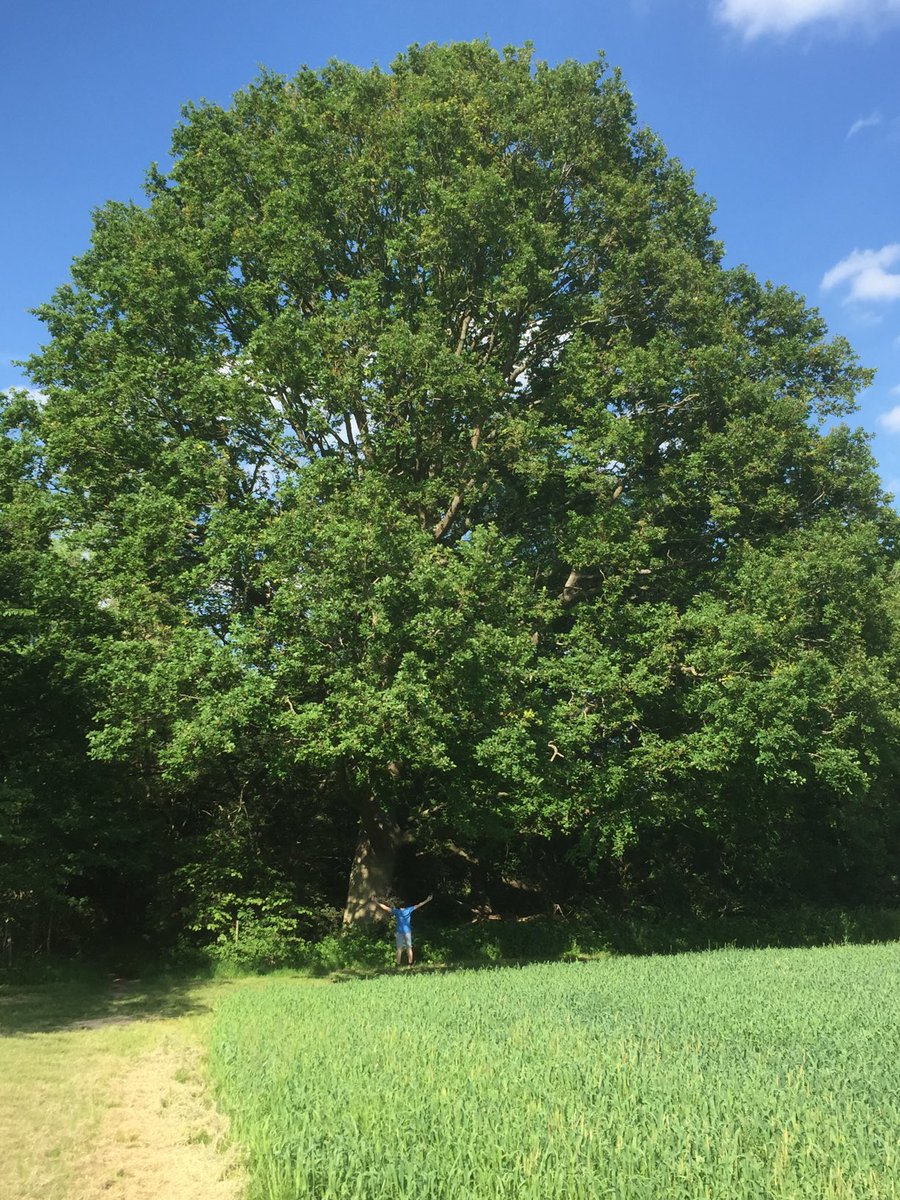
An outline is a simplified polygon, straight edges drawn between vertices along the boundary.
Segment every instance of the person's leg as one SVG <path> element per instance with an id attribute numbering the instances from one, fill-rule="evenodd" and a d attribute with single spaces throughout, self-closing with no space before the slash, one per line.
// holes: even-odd
<path id="1" fill-rule="evenodd" d="M 402 961 L 402 948 L 398 946 L 396 950 L 396 966 L 399 967 Z"/>
<path id="2" fill-rule="evenodd" d="M 408 965 L 412 966 L 414 961 L 413 950 L 411 942 L 407 944 L 407 949 Z"/>

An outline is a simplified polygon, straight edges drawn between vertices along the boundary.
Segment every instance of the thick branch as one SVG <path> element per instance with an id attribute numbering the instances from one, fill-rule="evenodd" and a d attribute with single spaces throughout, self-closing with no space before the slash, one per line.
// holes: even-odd
<path id="1" fill-rule="evenodd" d="M 471 323 L 471 316 L 467 314 L 462 321 L 458 340 L 455 352 L 456 355 L 460 355 L 464 350 L 469 327 Z"/>
<path id="2" fill-rule="evenodd" d="M 573 569 L 567 578 L 559 598 L 564 607 L 568 607 L 579 601 L 587 599 L 599 593 L 606 578 L 603 572 L 583 572 Z"/>
<path id="3" fill-rule="evenodd" d="M 440 540 L 447 532 L 458 514 L 466 494 L 474 484 L 475 480 L 471 479 L 460 487 L 459 491 L 453 497 L 448 508 L 443 516 L 432 529 L 432 533 L 435 540 Z"/>
<path id="4" fill-rule="evenodd" d="M 568 606 L 574 603 L 580 598 L 582 591 L 580 584 L 583 578 L 581 573 L 573 569 L 567 578 L 560 598 L 563 605 Z"/>
<path id="5" fill-rule="evenodd" d="M 445 513 L 433 528 L 432 533 L 436 541 L 440 540 L 447 532 L 457 516 L 467 494 L 475 484 L 474 477 L 461 484 L 459 489 L 452 499 Z M 470 440 L 471 450 L 476 453 L 481 441 L 483 429 L 483 423 L 479 423 L 473 429 Z"/>

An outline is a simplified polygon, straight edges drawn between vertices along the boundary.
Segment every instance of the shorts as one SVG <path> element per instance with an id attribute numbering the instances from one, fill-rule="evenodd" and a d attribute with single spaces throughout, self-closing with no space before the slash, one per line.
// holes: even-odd
<path id="1" fill-rule="evenodd" d="M 397 949 L 407 948 L 412 949 L 411 932 L 403 932 L 397 931 L 395 936 L 396 946 Z"/>

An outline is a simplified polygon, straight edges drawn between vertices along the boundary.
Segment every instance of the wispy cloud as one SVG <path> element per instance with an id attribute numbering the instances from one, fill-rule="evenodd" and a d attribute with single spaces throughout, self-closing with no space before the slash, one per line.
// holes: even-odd
<path id="1" fill-rule="evenodd" d="M 877 250 L 855 250 L 825 273 L 820 286 L 827 291 L 844 284 L 848 285 L 846 300 L 868 302 L 900 299 L 900 272 L 888 270 L 900 262 L 900 243 L 891 243 Z"/>
<path id="2" fill-rule="evenodd" d="M 872 28 L 887 22 L 900 20 L 900 0 L 714 0 L 714 11 L 720 19 L 739 31 L 749 40 L 768 34 L 786 35 L 804 27 L 819 23 L 828 23 L 849 28 L 854 27 Z"/>
<path id="3" fill-rule="evenodd" d="M 900 433 L 900 403 L 879 417 L 880 423 L 887 431 L 894 433 Z"/>
<path id="4" fill-rule="evenodd" d="M 846 135 L 848 139 L 854 136 L 865 129 L 877 126 L 881 124 L 883 120 L 882 114 L 877 110 L 872 112 L 869 116 L 858 118 L 851 126 Z"/>
<path id="5" fill-rule="evenodd" d="M 48 400 L 48 396 L 42 391 L 20 385 L 14 384 L 5 390 L 11 392 L 15 391 L 21 393 L 25 393 L 39 408 L 43 409 Z"/>

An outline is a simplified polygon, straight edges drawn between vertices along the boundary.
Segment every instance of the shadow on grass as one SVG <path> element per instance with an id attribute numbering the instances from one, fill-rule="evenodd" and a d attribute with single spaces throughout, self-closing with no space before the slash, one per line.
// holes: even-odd
<path id="1" fill-rule="evenodd" d="M 32 983 L 0 982 L 0 1037 L 70 1031 L 147 1020 L 170 1019 L 209 1011 L 209 1006 L 190 994 L 199 981 L 195 975 L 190 978 L 160 976 L 145 980 L 103 973 L 72 970 L 55 979 Z"/>
<path id="2" fill-rule="evenodd" d="M 384 944 L 383 930 L 365 938 L 328 939 L 300 961 L 286 961 L 266 968 L 250 963 L 229 978 L 210 960 L 196 959 L 169 973 L 123 968 L 118 972 L 69 966 L 56 974 L 5 980 L 0 970 L 0 1036 L 84 1029 L 132 1021 L 170 1019 L 209 1011 L 210 1006 L 195 994 L 199 986 L 214 983 L 222 987 L 273 973 L 297 973 L 307 981 L 342 983 L 371 980 L 382 976 L 421 975 L 521 967 L 533 963 L 595 961 L 618 955 L 664 955 L 721 949 L 801 948 L 839 944 L 859 945 L 900 941 L 900 908 L 841 909 L 798 906 L 788 910 L 759 910 L 704 917 L 683 917 L 651 910 L 616 916 L 602 912 L 499 920 L 447 927 L 424 919 L 420 924 L 419 959 L 412 968 L 385 961 L 394 950 Z"/>
<path id="3" fill-rule="evenodd" d="M 418 962 L 412 966 L 358 967 L 348 967 L 335 970 L 327 974 L 328 981 L 334 983 L 344 983 L 370 980 L 384 976 L 413 976 L 450 974 L 458 972 L 473 972 L 522 967 L 548 962 L 567 963 L 600 961 L 611 956 L 607 950 L 594 954 L 557 957 L 549 956 L 532 956 L 512 958 L 457 960 L 447 962 L 429 961 Z"/>
<path id="4" fill-rule="evenodd" d="M 848 910 L 796 907 L 790 910 L 746 912 L 704 917 L 647 912 L 615 917 L 608 914 L 539 917 L 528 921 L 500 920 L 442 930 L 422 923 L 421 959 L 412 967 L 350 961 L 333 967 L 327 974 L 333 982 L 371 979 L 384 975 L 419 974 L 525 966 L 530 963 L 595 961 L 618 955 L 666 955 L 724 949 L 807 948 L 839 944 L 864 945 L 900 941 L 900 909 L 866 909 Z"/>

